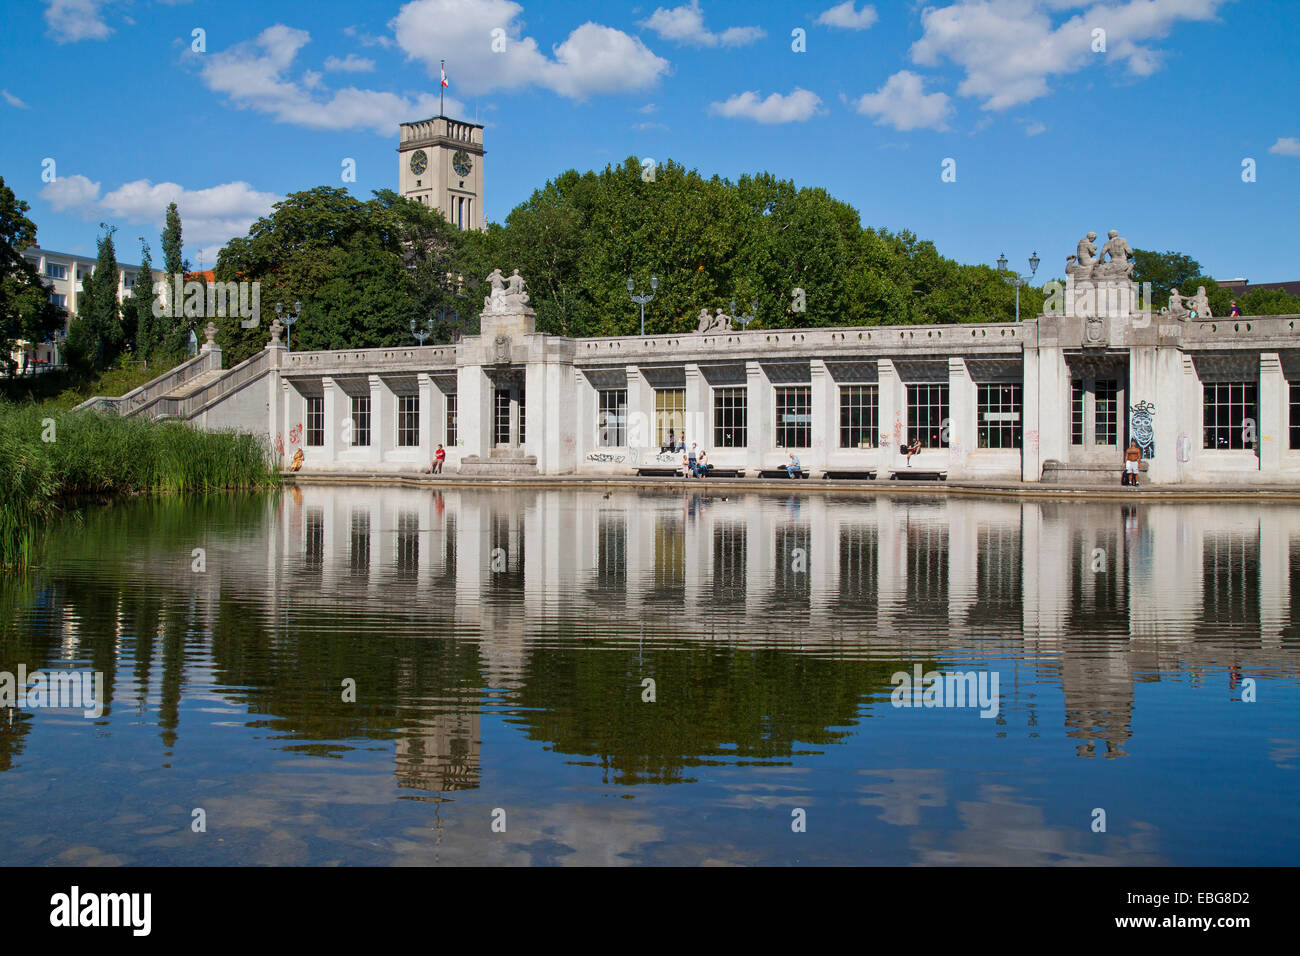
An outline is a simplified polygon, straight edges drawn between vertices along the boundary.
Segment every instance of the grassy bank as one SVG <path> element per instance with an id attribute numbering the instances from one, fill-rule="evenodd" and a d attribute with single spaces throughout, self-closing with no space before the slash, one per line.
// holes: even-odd
<path id="1" fill-rule="evenodd" d="M 156 423 L 96 414 L 72 414 L 47 403 L 39 405 L 0 405 L 0 563 L 7 568 L 23 567 L 31 563 L 33 547 L 45 523 L 74 496 L 140 493 L 182 494 L 233 489 L 273 488 L 277 480 L 268 452 L 258 438 L 242 434 L 201 432 L 181 423 Z"/>

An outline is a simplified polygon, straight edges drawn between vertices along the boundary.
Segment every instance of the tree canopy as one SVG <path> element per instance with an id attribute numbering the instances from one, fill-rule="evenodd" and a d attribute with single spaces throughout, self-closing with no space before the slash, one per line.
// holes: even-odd
<path id="1" fill-rule="evenodd" d="M 30 207 L 25 201 L 20 201 L 0 176 L 0 336 L 6 361 L 12 363 L 11 354 L 18 341 L 41 342 L 63 325 L 65 312 L 51 301 L 50 294 L 35 266 L 23 256 L 23 251 L 36 243 L 37 227 L 26 215 Z"/>

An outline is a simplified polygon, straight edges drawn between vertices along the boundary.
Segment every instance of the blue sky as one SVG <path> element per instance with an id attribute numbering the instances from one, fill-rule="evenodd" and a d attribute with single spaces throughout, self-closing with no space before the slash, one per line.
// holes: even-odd
<path id="1" fill-rule="evenodd" d="M 1300 75 L 1292 51 L 1300 5 L 1284 0 L 969 0 L 896 3 L 687 2 L 649 3 L 478 0 L 210 2 L 206 0 L 11 0 L 0 48 L 0 175 L 32 208 L 42 246 L 91 254 L 100 220 L 118 225 L 119 257 L 135 262 L 143 234 L 157 257 L 162 211 L 172 198 L 181 205 L 188 257 L 210 267 L 216 250 L 287 193 L 320 185 L 345 185 L 362 197 L 397 184 L 397 122 L 436 113 L 439 59 L 448 60 L 448 113 L 485 123 L 485 208 L 496 222 L 547 180 L 567 168 L 598 169 L 634 154 L 730 177 L 761 170 L 826 190 L 857 208 L 864 224 L 912 230 L 958 261 L 991 263 L 1004 250 L 1015 268 L 1037 250 L 1042 278 L 1058 275 L 1083 232 L 1117 229 L 1136 247 L 1193 254 L 1212 276 L 1266 282 L 1300 278 L 1294 235 L 1300 200 Z M 340 180 L 345 158 L 356 160 L 356 183 Z M 955 160 L 956 181 L 942 182 L 944 160 Z M 1254 182 L 1242 181 L 1245 160 L 1253 160 Z M 796 29 L 804 30 L 804 52 L 794 51 Z"/>

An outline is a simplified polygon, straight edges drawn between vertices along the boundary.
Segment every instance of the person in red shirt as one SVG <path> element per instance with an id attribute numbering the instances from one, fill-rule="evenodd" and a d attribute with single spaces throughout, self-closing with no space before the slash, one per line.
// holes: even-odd
<path id="1" fill-rule="evenodd" d="M 431 470 L 432 474 L 438 474 L 442 473 L 446 455 L 443 445 L 439 443 L 434 455 L 434 459 Z"/>

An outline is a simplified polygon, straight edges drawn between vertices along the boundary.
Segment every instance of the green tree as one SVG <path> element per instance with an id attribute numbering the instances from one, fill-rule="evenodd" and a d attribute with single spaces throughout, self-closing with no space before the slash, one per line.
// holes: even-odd
<path id="1" fill-rule="evenodd" d="M 48 290 L 33 264 L 22 253 L 36 241 L 36 225 L 24 215 L 31 207 L 24 201 L 20 201 L 0 176 L 0 338 L 6 362 L 12 367 L 12 354 L 19 341 L 41 342 L 62 326 L 66 316 L 64 310 L 52 304 Z"/>
<path id="2" fill-rule="evenodd" d="M 91 274 L 85 277 L 77 318 L 70 327 L 67 344 L 70 363 L 86 370 L 101 370 L 108 367 L 118 356 L 125 342 L 118 297 L 120 272 L 116 258 L 113 237 L 117 227 L 106 227 L 106 233 L 98 239 L 97 262 Z"/>
<path id="3" fill-rule="evenodd" d="M 1133 281 L 1139 284 L 1150 282 L 1152 287 L 1151 296 L 1153 306 L 1157 303 L 1166 302 L 1171 291 L 1176 288 L 1183 294 L 1195 293 L 1195 286 L 1191 284 L 1202 273 L 1199 262 L 1187 255 L 1170 251 L 1159 253 L 1135 248 L 1134 257 Z"/>
<path id="4" fill-rule="evenodd" d="M 148 244 L 142 238 L 140 268 L 129 304 L 133 315 L 134 348 L 137 355 L 142 359 L 147 359 L 157 348 L 156 332 L 161 331 L 162 317 L 155 317 L 152 312 L 155 301 L 151 256 Z"/>

